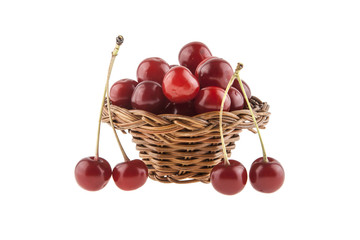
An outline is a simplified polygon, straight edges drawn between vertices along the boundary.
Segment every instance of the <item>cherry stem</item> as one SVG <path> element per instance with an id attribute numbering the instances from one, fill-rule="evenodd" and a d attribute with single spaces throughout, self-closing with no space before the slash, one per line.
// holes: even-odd
<path id="1" fill-rule="evenodd" d="M 235 79 L 235 73 L 231 78 L 225 90 L 224 96 L 223 96 L 220 109 L 219 124 L 219 128 L 221 140 L 223 153 L 224 157 L 224 165 L 230 165 L 227 154 L 226 147 L 223 134 L 222 120 L 224 104 L 227 96 L 227 94 Z M 240 71 L 240 70 L 241 69 L 237 70 Z"/>
<path id="2" fill-rule="evenodd" d="M 126 161 L 130 161 L 123 148 L 120 141 L 113 124 L 110 107 L 109 92 L 109 81 L 114 63 L 116 57 L 118 53 L 119 49 L 123 42 L 124 38 L 120 35 L 116 38 L 116 45 L 113 51 L 112 50 L 112 55 L 111 60 L 109 66 L 107 78 L 104 92 L 103 97 L 100 113 L 98 128 L 97 137 L 96 151 L 95 156 L 95 160 L 98 160 L 99 156 L 99 150 L 100 130 L 101 122 L 104 104 L 105 102 L 105 97 L 107 100 L 107 106 L 109 114 L 109 118 L 111 126 L 113 130 L 117 141 L 121 151 L 125 160 Z"/>
<path id="3" fill-rule="evenodd" d="M 260 131 L 254 114 L 250 103 L 243 85 L 241 80 L 240 79 L 239 71 L 235 71 L 234 75 L 237 79 L 240 85 L 241 89 L 242 92 L 246 102 L 249 109 L 257 131 L 260 141 L 262 149 L 263 155 L 263 161 L 267 163 L 269 162 L 268 158 L 267 157 L 264 145 L 262 139 Z M 243 65 L 240 63 L 238 63 L 237 70 L 239 67 L 243 68 Z"/>
<path id="4" fill-rule="evenodd" d="M 115 58 L 117 56 L 119 48 L 123 41 L 123 37 L 121 36 L 120 35 L 117 39 L 117 46 L 116 44 L 114 51 L 113 49 L 111 61 L 109 67 L 106 85 L 107 95 L 107 108 L 108 108 L 110 124 L 112 128 L 116 139 L 125 161 L 126 162 L 130 161 L 124 149 L 123 148 L 116 131 L 113 123 L 111 111 L 110 106 L 110 102 L 109 95 L 110 97 L 109 88 L 109 81 L 111 74 Z M 118 42 L 119 44 L 118 38 L 121 37 L 121 41 L 119 46 Z"/>

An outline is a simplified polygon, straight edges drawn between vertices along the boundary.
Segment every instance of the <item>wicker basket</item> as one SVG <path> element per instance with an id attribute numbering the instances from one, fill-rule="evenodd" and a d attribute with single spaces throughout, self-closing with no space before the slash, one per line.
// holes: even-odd
<path id="1" fill-rule="evenodd" d="M 189 183 L 198 182 L 209 183 L 209 176 L 213 167 L 223 159 L 223 155 L 219 131 L 219 112 L 209 112 L 191 117 L 173 114 L 165 114 L 157 115 L 141 110 L 130 110 L 111 105 L 110 107 L 115 128 L 121 130 L 124 134 L 127 129 L 133 137 L 133 141 L 136 145 L 136 149 L 140 152 L 140 157 L 146 164 L 149 170 L 149 177 L 154 180 L 166 183 Z M 227 152 L 230 157 L 231 150 L 235 148 L 235 143 L 239 138 L 239 134 L 244 128 L 256 133 L 254 129 L 255 125 L 248 109 L 229 112 L 223 112 L 223 122 L 224 136 Z M 264 128 L 269 120 L 269 105 L 253 96 L 250 100 L 259 128 Z M 106 104 L 103 110 L 102 121 L 109 124 L 109 114 Z"/>

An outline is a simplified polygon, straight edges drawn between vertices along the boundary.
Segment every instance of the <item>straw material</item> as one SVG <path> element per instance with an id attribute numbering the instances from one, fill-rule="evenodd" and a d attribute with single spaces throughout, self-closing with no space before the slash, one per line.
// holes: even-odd
<path id="1" fill-rule="evenodd" d="M 121 130 L 124 134 L 127 129 L 133 137 L 133 141 L 136 145 L 136 149 L 140 152 L 140 157 L 145 163 L 149 170 L 149 177 L 154 180 L 166 183 L 189 183 L 198 182 L 209 183 L 209 176 L 212 169 L 217 164 L 223 159 L 223 155 L 219 131 L 219 116 L 220 112 L 209 112 L 191 117 L 173 114 L 165 114 L 157 115 L 141 110 L 130 110 L 113 105 L 110 107 L 115 128 Z M 239 134 L 244 128 L 255 133 L 255 125 L 251 116 L 250 110 L 244 109 L 231 112 L 223 112 L 223 121 L 224 137 L 228 155 L 230 158 L 231 150 L 235 148 L 235 143 L 239 138 Z M 255 97 L 253 95 L 250 100 L 259 128 L 263 129 L 269 120 L 269 105 Z M 105 104 L 103 111 L 102 122 L 109 123 L 109 113 Z"/>

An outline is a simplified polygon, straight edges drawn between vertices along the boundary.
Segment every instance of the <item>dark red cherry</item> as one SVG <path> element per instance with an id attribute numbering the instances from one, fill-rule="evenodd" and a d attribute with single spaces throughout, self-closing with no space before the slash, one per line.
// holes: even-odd
<path id="1" fill-rule="evenodd" d="M 161 85 L 159 83 L 152 81 L 144 81 L 140 83 L 139 83 L 134 90 L 131 99 L 131 104 L 134 110 L 135 109 L 139 109 L 150 112 L 156 114 L 161 113 L 163 110 L 167 101 L 163 93 Z"/>
<path id="2" fill-rule="evenodd" d="M 212 111 L 220 111 L 221 105 L 222 100 L 225 94 L 225 92 L 222 88 L 216 87 L 207 87 L 200 90 L 194 101 L 195 111 L 199 114 Z M 227 93 L 226 98 L 223 110 L 225 111 L 229 111 L 230 109 L 231 104 L 231 100 L 228 94 Z"/>
<path id="3" fill-rule="evenodd" d="M 249 100 L 251 97 L 251 91 L 247 83 L 243 80 L 242 81 L 244 88 L 246 94 Z M 234 87 L 240 91 L 242 94 L 242 91 L 239 83 L 237 79 L 236 78 L 232 86 L 233 87 Z"/>
<path id="4" fill-rule="evenodd" d="M 113 84 L 110 90 L 110 99 L 114 105 L 124 108 L 131 109 L 131 97 L 134 90 L 138 83 L 134 80 L 128 79 L 123 79 L 118 81 Z"/>
<path id="5" fill-rule="evenodd" d="M 280 163 L 276 160 L 274 158 L 268 157 L 269 162 L 263 161 L 263 157 L 260 157 L 253 162 L 250 169 L 249 176 L 251 184 L 256 190 L 265 193 L 271 193 L 277 191 L 282 185 L 284 181 L 285 175 L 284 170 Z"/>
<path id="6" fill-rule="evenodd" d="M 200 88 L 198 80 L 195 77 L 188 69 L 182 66 L 178 66 L 170 69 L 166 74 L 163 80 L 162 86 L 164 95 L 172 102 L 177 103 L 182 103 L 187 102 L 195 98 Z"/>
<path id="7" fill-rule="evenodd" d="M 131 161 L 121 163 L 116 165 L 113 170 L 113 179 L 116 185 L 121 189 L 127 191 L 134 190 L 144 185 L 148 177 L 148 170 L 144 162 L 140 160 L 136 159 Z"/>
<path id="8" fill-rule="evenodd" d="M 108 182 L 111 176 L 112 172 L 111 166 L 106 160 L 102 158 L 98 158 L 98 160 L 95 160 L 95 157 L 91 156 L 92 157 L 86 157 L 79 161 L 75 168 L 75 177 L 78 184 L 83 188 L 89 191 L 96 191 L 102 189 Z"/>
<path id="9" fill-rule="evenodd" d="M 165 108 L 165 112 L 171 114 L 176 114 L 188 116 L 192 116 L 196 115 L 196 114 L 193 102 L 191 100 L 190 102 L 182 103 L 171 103 Z"/>
<path id="10" fill-rule="evenodd" d="M 231 104 L 230 111 L 240 110 L 244 108 L 245 104 L 245 98 L 243 96 L 236 88 L 232 87 L 229 90 L 228 94 L 231 100 Z"/>
<path id="11" fill-rule="evenodd" d="M 199 65 L 198 74 L 198 79 L 200 83 L 201 87 L 201 88 L 209 86 L 216 86 L 221 88 L 226 89 L 227 85 L 233 74 L 233 70 L 231 66 L 228 62 L 223 59 L 219 58 L 212 58 L 205 62 L 200 66 Z"/>
<path id="12" fill-rule="evenodd" d="M 167 62 L 160 58 L 156 57 L 152 57 L 144 60 L 139 64 L 137 71 L 137 79 L 139 83 L 143 81 L 153 81 L 158 82 L 161 86 L 163 78 L 166 73 L 170 68 L 169 64 Z"/>
<path id="13" fill-rule="evenodd" d="M 195 71 L 195 76 L 198 80 L 199 76 L 199 72 L 201 68 L 204 63 L 211 59 L 218 58 L 214 56 L 209 56 L 211 57 L 208 57 L 201 61 L 198 65 Z"/>
<path id="14" fill-rule="evenodd" d="M 212 55 L 208 47 L 204 44 L 200 42 L 191 42 L 187 44 L 180 50 L 178 58 L 180 65 L 187 67 L 194 75 L 195 73 L 196 68 L 201 61 L 208 57 L 212 56 Z"/>
<path id="15" fill-rule="evenodd" d="M 239 162 L 235 160 L 229 160 L 230 165 L 225 165 L 223 161 L 221 162 L 213 168 L 210 175 L 210 179 L 211 183 L 216 190 L 221 193 L 227 195 L 233 195 L 239 193 L 245 187 L 247 180 L 247 172 L 245 167 Z"/>

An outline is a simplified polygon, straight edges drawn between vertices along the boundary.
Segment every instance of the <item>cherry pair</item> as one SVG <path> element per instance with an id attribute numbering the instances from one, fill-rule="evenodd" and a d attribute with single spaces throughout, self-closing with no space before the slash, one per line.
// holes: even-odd
<path id="1" fill-rule="evenodd" d="M 128 191 L 130 190 L 134 190 L 144 185 L 148 177 L 148 170 L 144 162 L 138 159 L 130 161 L 125 152 L 118 137 L 112 121 L 110 108 L 109 89 L 109 80 L 116 55 L 117 56 L 120 45 L 123 43 L 123 37 L 119 35 L 116 39 L 116 46 L 112 53 L 109 69 L 103 97 L 98 124 L 97 139 L 95 156 L 87 157 L 79 161 L 75 168 L 75 177 L 78 184 L 83 188 L 90 191 L 96 191 L 105 187 L 112 176 L 115 183 L 120 189 Z M 110 164 L 104 159 L 99 157 L 99 144 L 100 134 L 101 118 L 105 101 L 106 98 L 107 102 L 107 107 L 110 115 L 109 117 L 111 126 L 113 130 L 121 151 L 125 160 L 125 162 L 117 164 L 112 171 Z M 130 86 L 131 84 L 125 83 Z"/>
<path id="2" fill-rule="evenodd" d="M 264 161 L 263 157 L 260 157 L 253 162 L 250 169 L 249 176 L 251 184 L 253 188 L 261 192 L 266 193 L 271 193 L 277 191 L 283 184 L 285 175 L 284 170 L 280 163 L 276 160 L 268 156 L 268 162 Z M 243 190 L 247 182 L 248 177 L 246 168 L 239 162 L 235 160 L 229 160 L 229 164 L 224 164 L 224 161 L 214 167 L 211 173 L 211 182 L 213 186 L 217 191 L 226 195 L 233 195 L 238 193 Z"/>
<path id="3" fill-rule="evenodd" d="M 83 188 L 90 191 L 96 191 L 101 189 L 105 187 L 109 181 L 112 176 L 115 183 L 120 189 L 128 191 L 136 189 L 144 185 L 147 179 L 148 175 L 148 170 L 144 162 L 138 159 L 117 164 L 112 171 L 110 164 L 109 164 L 107 160 L 99 157 L 97 158 L 92 156 L 90 157 L 86 157 L 79 161 L 75 168 L 75 177 L 78 184 Z"/>
<path id="4" fill-rule="evenodd" d="M 245 97 L 246 103 L 251 114 L 252 119 L 257 130 L 263 153 L 263 157 L 257 159 L 252 163 L 249 174 L 251 185 L 258 191 L 266 193 L 271 193 L 277 191 L 283 184 L 285 175 L 284 170 L 280 163 L 273 158 L 267 157 L 258 125 L 247 95 L 243 82 L 238 79 L 240 79 L 239 72 L 243 67 L 242 63 L 238 63 L 235 73 L 230 78 L 225 90 L 225 93 L 221 103 L 219 122 L 219 128 L 224 158 L 224 161 L 221 162 L 212 169 L 210 176 L 210 180 L 214 188 L 219 192 L 228 195 L 233 195 L 239 193 L 245 186 L 247 182 L 247 172 L 245 167 L 239 162 L 235 160 L 228 160 L 223 133 L 222 116 L 223 109 L 226 101 L 226 95 L 235 80 L 237 80 L 240 86 L 241 91 Z"/>

